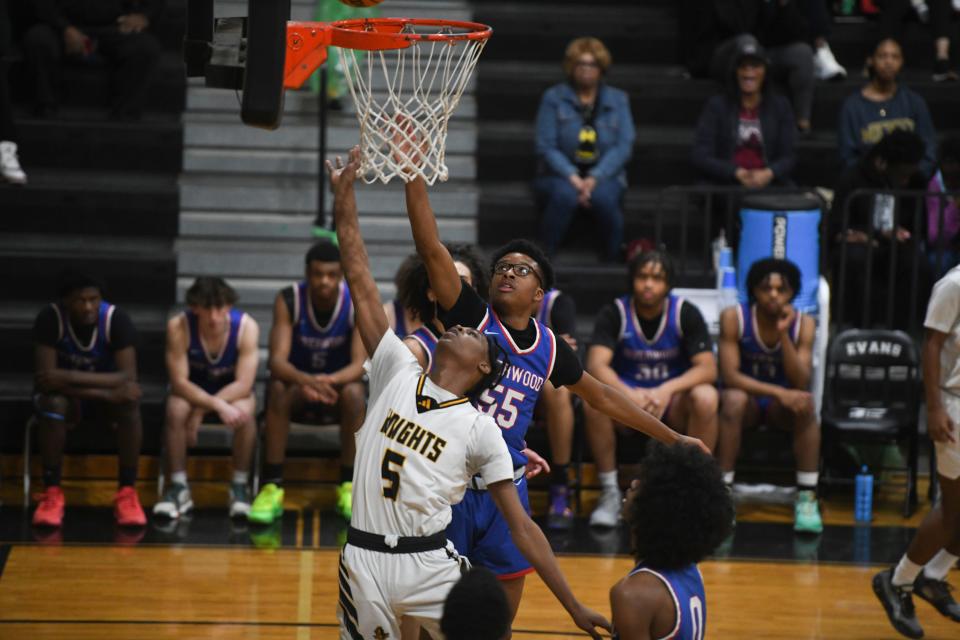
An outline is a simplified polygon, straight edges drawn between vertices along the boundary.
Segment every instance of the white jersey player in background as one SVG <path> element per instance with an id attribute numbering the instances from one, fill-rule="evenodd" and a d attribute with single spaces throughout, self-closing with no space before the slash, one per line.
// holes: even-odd
<path id="1" fill-rule="evenodd" d="M 359 165 L 359 148 L 352 149 L 346 167 L 338 157 L 336 169 L 327 161 L 334 198 L 334 211 L 343 269 L 355 302 L 357 328 L 371 359 L 369 401 L 365 421 L 358 432 L 354 480 L 354 507 L 346 544 L 340 557 L 338 614 L 342 639 L 400 638 L 400 617 L 414 618 L 435 638 L 443 638 L 439 628 L 445 597 L 460 577 L 463 562 L 444 533 L 451 519 L 451 506 L 461 500 L 472 477 L 478 473 L 510 527 L 512 539 L 580 628 L 599 639 L 595 626 L 610 630 L 609 621 L 580 604 L 572 593 L 541 530 L 525 512 L 513 482 L 513 464 L 496 422 L 470 405 L 469 398 L 496 382 L 504 363 L 497 360 L 499 349 L 478 330 L 456 326 L 445 332 L 438 342 L 430 374 L 426 376 L 413 355 L 389 328 L 359 230 L 353 182 Z"/>

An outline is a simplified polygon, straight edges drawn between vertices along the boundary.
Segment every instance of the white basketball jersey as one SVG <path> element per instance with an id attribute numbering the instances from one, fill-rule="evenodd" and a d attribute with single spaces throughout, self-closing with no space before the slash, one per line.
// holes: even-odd
<path id="1" fill-rule="evenodd" d="M 488 484 L 513 478 L 513 464 L 499 428 L 492 418 L 481 413 L 467 401 L 433 384 L 424 374 L 411 352 L 393 332 L 388 330 L 377 347 L 370 364 L 370 395 L 365 421 L 356 436 L 356 456 L 354 470 L 352 527 L 379 535 L 428 536 L 445 530 L 451 519 L 451 506 L 461 501 L 471 476 L 479 473 Z"/>

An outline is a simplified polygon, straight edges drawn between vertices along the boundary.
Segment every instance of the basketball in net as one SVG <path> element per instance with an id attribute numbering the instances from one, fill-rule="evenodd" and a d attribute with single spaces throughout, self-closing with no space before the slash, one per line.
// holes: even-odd
<path id="1" fill-rule="evenodd" d="M 360 174 L 365 183 L 388 182 L 396 176 L 407 182 L 421 176 L 428 184 L 448 180 L 445 151 L 449 121 L 461 98 L 484 47 L 492 32 L 488 26 L 469 22 L 397 18 L 350 19 L 332 23 L 331 45 L 342 47 L 342 65 L 351 95 L 355 103 L 360 133 L 361 163 Z"/>

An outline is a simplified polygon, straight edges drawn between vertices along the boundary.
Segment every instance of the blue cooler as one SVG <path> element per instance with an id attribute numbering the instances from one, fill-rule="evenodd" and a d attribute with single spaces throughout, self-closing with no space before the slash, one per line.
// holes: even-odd
<path id="1" fill-rule="evenodd" d="M 821 200 L 812 194 L 800 194 L 780 195 L 769 193 L 744 196 L 740 213 L 741 221 L 741 233 L 737 256 L 737 282 L 740 300 L 747 303 L 746 281 L 750 266 L 758 260 L 769 257 L 786 259 L 797 265 L 801 273 L 801 289 L 794 302 L 795 308 L 808 313 L 816 313 L 819 281 L 819 254 L 820 246 L 819 229 L 821 218 Z"/>

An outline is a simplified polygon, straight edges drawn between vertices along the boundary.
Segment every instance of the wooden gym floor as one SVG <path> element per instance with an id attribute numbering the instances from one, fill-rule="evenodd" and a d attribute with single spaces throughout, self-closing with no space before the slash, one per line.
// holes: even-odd
<path id="1" fill-rule="evenodd" d="M 199 638 L 322 639 L 338 637 L 335 606 L 337 545 L 342 539 L 344 522 L 326 511 L 331 487 L 291 488 L 284 517 L 272 528 L 251 528 L 226 518 L 222 483 L 198 483 L 191 485 L 199 508 L 189 520 L 170 526 L 152 522 L 143 530 L 117 530 L 108 507 L 112 482 L 66 483 L 68 506 L 64 527 L 58 532 L 36 530 L 29 525 L 30 509 L 23 508 L 19 483 L 5 481 L 0 492 L 0 639 L 71 638 Z M 898 516 L 899 494 L 881 495 L 873 527 L 853 527 L 848 495 L 839 495 L 823 505 L 827 528 L 821 536 L 795 536 L 790 526 L 791 509 L 781 504 L 740 504 L 736 532 L 701 568 L 707 585 L 708 638 L 821 638 L 868 639 L 897 638 L 871 591 L 872 574 L 898 559 L 928 504 L 907 521 Z M 592 531 L 581 518 L 571 532 L 549 535 L 575 592 L 588 606 L 608 614 L 608 589 L 632 566 L 625 531 Z M 530 577 L 515 627 L 514 638 L 577 638 L 576 628 L 536 576 Z M 923 601 L 916 605 L 927 638 L 959 638 L 960 626 L 941 617 Z M 145 482 L 140 491 L 147 509 L 155 498 Z M 542 511 L 543 496 L 534 493 L 534 511 Z M 589 513 L 594 496 L 587 494 L 583 513 Z M 948 579 L 960 583 L 956 570 Z"/>

